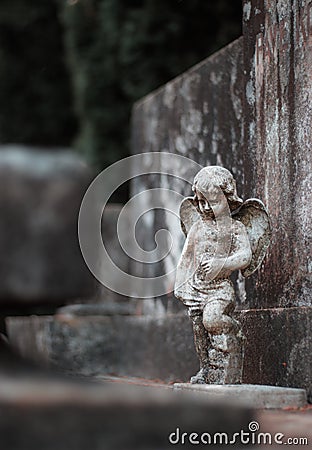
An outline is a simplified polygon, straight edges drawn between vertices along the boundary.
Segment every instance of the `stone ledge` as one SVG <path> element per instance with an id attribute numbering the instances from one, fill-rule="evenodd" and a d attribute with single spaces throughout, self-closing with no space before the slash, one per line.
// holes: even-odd
<path id="1" fill-rule="evenodd" d="M 299 408 L 306 406 L 307 402 L 307 397 L 305 389 L 299 389 L 260 385 L 245 384 L 237 385 L 207 385 L 203 384 L 175 383 L 173 389 L 191 391 L 207 395 L 210 400 L 225 400 L 251 407 L 261 409 Z"/>

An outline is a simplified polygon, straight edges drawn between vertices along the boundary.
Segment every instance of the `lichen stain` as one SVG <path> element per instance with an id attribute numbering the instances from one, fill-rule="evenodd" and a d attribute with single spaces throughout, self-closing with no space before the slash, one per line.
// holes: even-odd
<path id="1" fill-rule="evenodd" d="M 175 144 L 177 151 L 183 154 L 186 154 L 188 149 L 186 145 L 185 141 L 183 137 L 179 135 L 180 136 L 177 136 L 175 140 Z"/>
<path id="2" fill-rule="evenodd" d="M 246 85 L 246 97 L 247 101 L 250 106 L 254 105 L 255 101 L 255 94 L 254 90 L 253 81 L 251 80 L 249 80 Z"/>
<path id="3" fill-rule="evenodd" d="M 183 79 L 182 84 L 179 90 L 180 95 L 183 99 L 191 104 L 193 99 L 194 93 L 198 87 L 201 78 L 199 74 L 194 72 L 192 73 L 189 72 Z"/>
<path id="4" fill-rule="evenodd" d="M 307 336 L 305 336 L 305 337 L 301 339 L 299 343 L 298 343 L 293 346 L 289 356 L 287 367 L 287 377 L 291 377 L 296 376 L 298 375 L 298 371 L 301 370 L 302 366 L 302 355 L 304 355 L 308 354 L 308 349 L 311 348 L 311 343 L 312 345 L 311 339 Z M 308 373 L 307 376 L 308 378 Z"/>
<path id="5" fill-rule="evenodd" d="M 167 83 L 164 90 L 163 102 L 165 106 L 169 109 L 171 109 L 173 108 L 176 97 L 176 90 L 174 84 L 175 83 Z"/>
<path id="6" fill-rule="evenodd" d="M 203 121 L 202 117 L 202 113 L 198 110 L 190 108 L 188 112 L 188 113 L 182 115 L 181 120 L 181 129 L 187 133 L 188 133 L 192 135 L 196 135 L 200 133 L 201 131 Z"/>
<path id="7" fill-rule="evenodd" d="M 196 148 L 198 151 L 200 146 L 200 152 L 203 152 L 204 146 L 199 137 L 202 131 L 203 121 L 203 116 L 202 112 L 194 108 L 190 107 L 185 113 L 181 115 L 180 122 L 180 133 L 175 139 L 175 144 L 176 148 L 180 153 L 184 154 L 188 153 L 192 149 Z"/>
<path id="8" fill-rule="evenodd" d="M 240 121 L 242 117 L 242 109 L 241 92 L 237 95 L 235 91 L 235 87 L 237 80 L 238 75 L 237 73 L 237 69 L 236 65 L 233 65 L 231 69 L 230 78 L 230 91 L 231 101 L 235 115 L 236 119 Z"/>
<path id="9" fill-rule="evenodd" d="M 245 3 L 243 7 L 243 19 L 244 21 L 248 21 L 250 20 L 251 10 L 251 2 L 249 1 Z"/>

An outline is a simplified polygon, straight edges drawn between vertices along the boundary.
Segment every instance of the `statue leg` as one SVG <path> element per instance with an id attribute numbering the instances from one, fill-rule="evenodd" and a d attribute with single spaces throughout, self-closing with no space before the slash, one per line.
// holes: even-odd
<path id="1" fill-rule="evenodd" d="M 194 337 L 194 341 L 197 354 L 199 359 L 200 365 L 200 370 L 195 376 L 191 377 L 190 383 L 194 384 L 206 384 L 208 378 L 209 362 L 208 351 L 210 346 L 210 342 L 208 333 L 203 324 L 203 316 L 202 311 L 195 311 L 189 310 L 189 315 L 192 321 Z"/>
<path id="2" fill-rule="evenodd" d="M 236 384 L 242 382 L 243 354 L 244 352 L 244 337 L 242 333 L 240 323 L 231 316 L 235 306 L 233 301 L 222 299 L 215 299 L 208 302 L 205 306 L 203 312 L 203 322 L 204 326 L 207 331 L 210 338 L 211 346 L 208 352 L 209 362 L 209 366 L 208 383 L 213 384 Z"/>

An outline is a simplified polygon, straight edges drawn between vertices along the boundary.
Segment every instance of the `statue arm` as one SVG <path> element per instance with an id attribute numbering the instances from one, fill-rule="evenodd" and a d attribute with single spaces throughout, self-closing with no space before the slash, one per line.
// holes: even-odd
<path id="1" fill-rule="evenodd" d="M 235 233 L 235 246 L 234 251 L 225 258 L 223 269 L 232 271 L 246 268 L 250 264 L 252 257 L 252 253 L 250 244 L 247 232 L 244 225 L 240 224 L 239 225 L 238 229 Z"/>
<path id="2" fill-rule="evenodd" d="M 207 274 L 213 273 L 215 268 L 222 268 L 222 270 L 232 272 L 236 270 L 244 269 L 250 264 L 252 257 L 252 253 L 247 231 L 244 225 L 238 222 L 235 225 L 233 240 L 234 238 L 234 247 L 228 255 L 222 256 L 216 256 L 212 258 L 211 255 L 203 255 L 200 266 Z"/>

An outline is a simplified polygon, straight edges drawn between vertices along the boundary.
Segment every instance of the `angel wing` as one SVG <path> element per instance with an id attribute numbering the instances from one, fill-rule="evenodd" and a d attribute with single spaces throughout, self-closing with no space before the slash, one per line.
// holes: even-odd
<path id="1" fill-rule="evenodd" d="M 192 197 L 186 197 L 182 202 L 180 206 L 179 212 L 180 218 L 181 228 L 186 237 L 188 233 L 193 224 L 200 218 L 199 212 L 198 212 L 194 202 L 194 198 Z"/>
<path id="2" fill-rule="evenodd" d="M 251 246 L 252 254 L 252 260 L 248 267 L 241 271 L 244 277 L 247 277 L 254 273 L 260 266 L 265 256 L 268 247 L 270 243 L 271 233 L 271 227 L 269 217 L 264 204 L 258 199 L 248 199 L 243 204 L 237 213 L 234 213 L 233 218 L 239 220 L 245 225 Z"/>

